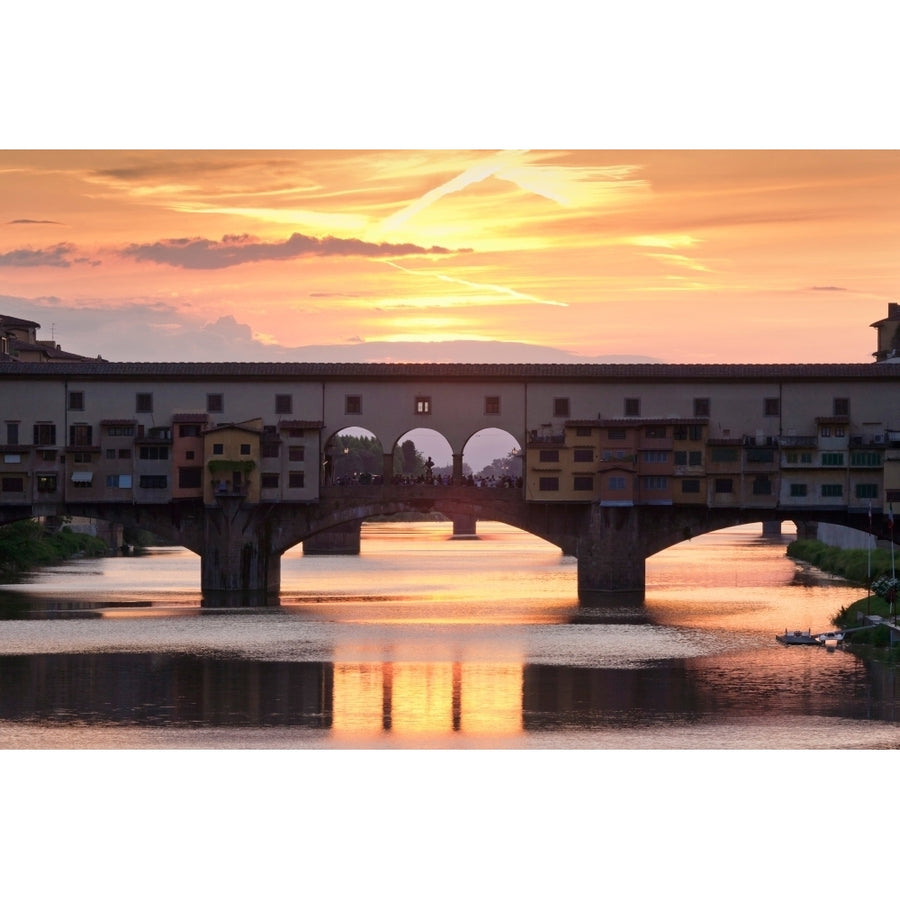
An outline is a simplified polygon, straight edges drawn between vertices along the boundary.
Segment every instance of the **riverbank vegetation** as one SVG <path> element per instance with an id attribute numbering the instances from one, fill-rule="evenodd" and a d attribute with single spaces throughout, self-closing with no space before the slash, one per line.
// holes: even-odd
<path id="1" fill-rule="evenodd" d="M 876 548 L 870 552 L 865 549 L 842 549 L 814 540 L 797 540 L 788 545 L 787 554 L 790 558 L 808 563 L 824 571 L 865 587 L 871 583 L 871 592 L 838 611 L 832 619 L 832 624 L 842 629 L 854 628 L 863 624 L 865 616 L 879 616 L 887 620 L 896 614 L 896 605 L 890 602 L 890 588 L 896 584 L 890 550 Z M 900 647 L 890 648 L 890 633 L 886 625 L 848 634 L 844 641 L 853 648 L 862 650 L 877 649 L 882 660 L 897 663 L 900 659 Z"/>
<path id="2" fill-rule="evenodd" d="M 42 566 L 50 565 L 75 557 L 84 556 L 95 557 L 107 555 L 107 545 L 103 540 L 88 534 L 78 533 L 65 526 L 53 533 L 47 533 L 41 523 L 32 518 L 0 526 L 0 581 L 8 582 L 14 580 L 26 572 Z"/>
<path id="3" fill-rule="evenodd" d="M 826 572 L 837 575 L 862 586 L 867 584 L 869 560 L 869 551 L 864 549 L 843 549 L 826 544 L 816 540 L 795 540 L 787 546 L 787 557 L 806 562 Z M 881 548 L 871 550 L 871 578 L 873 582 L 880 578 L 891 574 L 891 551 Z"/>

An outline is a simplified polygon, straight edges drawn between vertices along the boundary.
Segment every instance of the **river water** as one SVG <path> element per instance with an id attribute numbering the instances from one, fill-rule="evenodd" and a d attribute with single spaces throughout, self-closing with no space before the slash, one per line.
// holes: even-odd
<path id="1" fill-rule="evenodd" d="M 201 608 L 198 558 L 182 548 L 157 548 L 140 557 L 72 561 L 0 590 L 0 748 L 37 749 L 539 748 L 544 749 L 871 749 L 900 747 L 900 703 L 893 670 L 819 647 L 782 647 L 773 637 L 786 628 L 829 629 L 831 615 L 860 596 L 860 588 L 797 566 L 784 555 L 790 536 L 762 536 L 757 525 L 695 538 L 647 561 L 647 599 L 641 608 L 584 608 L 577 603 L 576 562 L 540 540 L 497 523 L 480 523 L 478 540 L 452 540 L 450 523 L 366 523 L 359 557 L 304 556 L 297 547 L 282 558 L 282 603 L 262 610 Z"/>
<path id="2" fill-rule="evenodd" d="M 453 540 L 450 524 L 365 524 L 359 557 L 304 557 L 298 548 L 283 558 L 281 605 L 257 610 L 202 608 L 198 559 L 183 549 L 156 549 L 144 556 L 70 562 L 0 590 L 0 749 L 5 749 L 0 840 L 5 849 L 3 882 L 28 895 L 47 896 L 89 886 L 94 897 L 269 896 L 311 891 L 330 897 L 444 898 L 654 896 L 672 892 L 712 900 L 726 890 L 754 898 L 813 875 L 818 896 L 842 897 L 858 887 L 858 858 L 892 835 L 892 754 L 789 752 L 900 747 L 900 709 L 893 672 L 838 650 L 778 645 L 773 636 L 787 628 L 827 629 L 833 612 L 860 596 L 860 589 L 796 566 L 784 555 L 788 537 L 764 537 L 753 527 L 699 537 L 648 560 L 646 602 L 639 608 L 592 609 L 578 606 L 575 562 L 544 542 L 499 524 L 480 523 L 478 540 Z M 377 748 L 428 751 L 378 754 Z"/>

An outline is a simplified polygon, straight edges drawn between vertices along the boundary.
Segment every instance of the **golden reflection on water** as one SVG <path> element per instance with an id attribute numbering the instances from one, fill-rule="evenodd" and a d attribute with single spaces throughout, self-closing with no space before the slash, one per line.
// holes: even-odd
<path id="1" fill-rule="evenodd" d="M 335 664 L 334 675 L 332 729 L 337 733 L 344 732 L 357 736 L 385 731 L 404 736 L 445 733 L 451 731 L 474 735 L 492 735 L 511 734 L 521 731 L 523 670 L 521 665 L 489 665 L 454 662 L 388 662 L 378 663 Z"/>

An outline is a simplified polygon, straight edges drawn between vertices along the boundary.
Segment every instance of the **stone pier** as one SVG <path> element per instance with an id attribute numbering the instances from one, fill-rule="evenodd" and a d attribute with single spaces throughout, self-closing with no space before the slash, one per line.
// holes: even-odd
<path id="1" fill-rule="evenodd" d="M 579 601 L 591 605 L 643 601 L 645 589 L 645 555 L 643 542 L 638 531 L 638 517 L 633 507 L 605 507 L 593 505 L 583 531 L 578 538 L 576 551 Z"/>

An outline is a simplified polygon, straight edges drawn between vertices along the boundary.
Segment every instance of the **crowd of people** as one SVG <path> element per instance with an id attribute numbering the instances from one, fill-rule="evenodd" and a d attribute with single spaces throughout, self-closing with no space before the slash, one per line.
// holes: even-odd
<path id="1" fill-rule="evenodd" d="M 494 475 L 486 476 L 474 476 L 470 474 L 459 481 L 460 485 L 478 488 L 521 488 L 523 483 L 521 477 L 514 478 L 510 476 L 498 477 Z M 398 474 L 393 476 L 391 484 L 395 486 L 410 486 L 425 485 L 448 486 L 454 485 L 453 478 L 448 474 L 431 474 L 415 476 Z M 383 484 L 384 480 L 382 476 L 377 476 L 366 473 L 354 473 L 353 475 L 341 476 L 335 480 L 335 484 L 342 486 L 348 486 L 356 484 L 367 485 L 376 485 Z"/>

